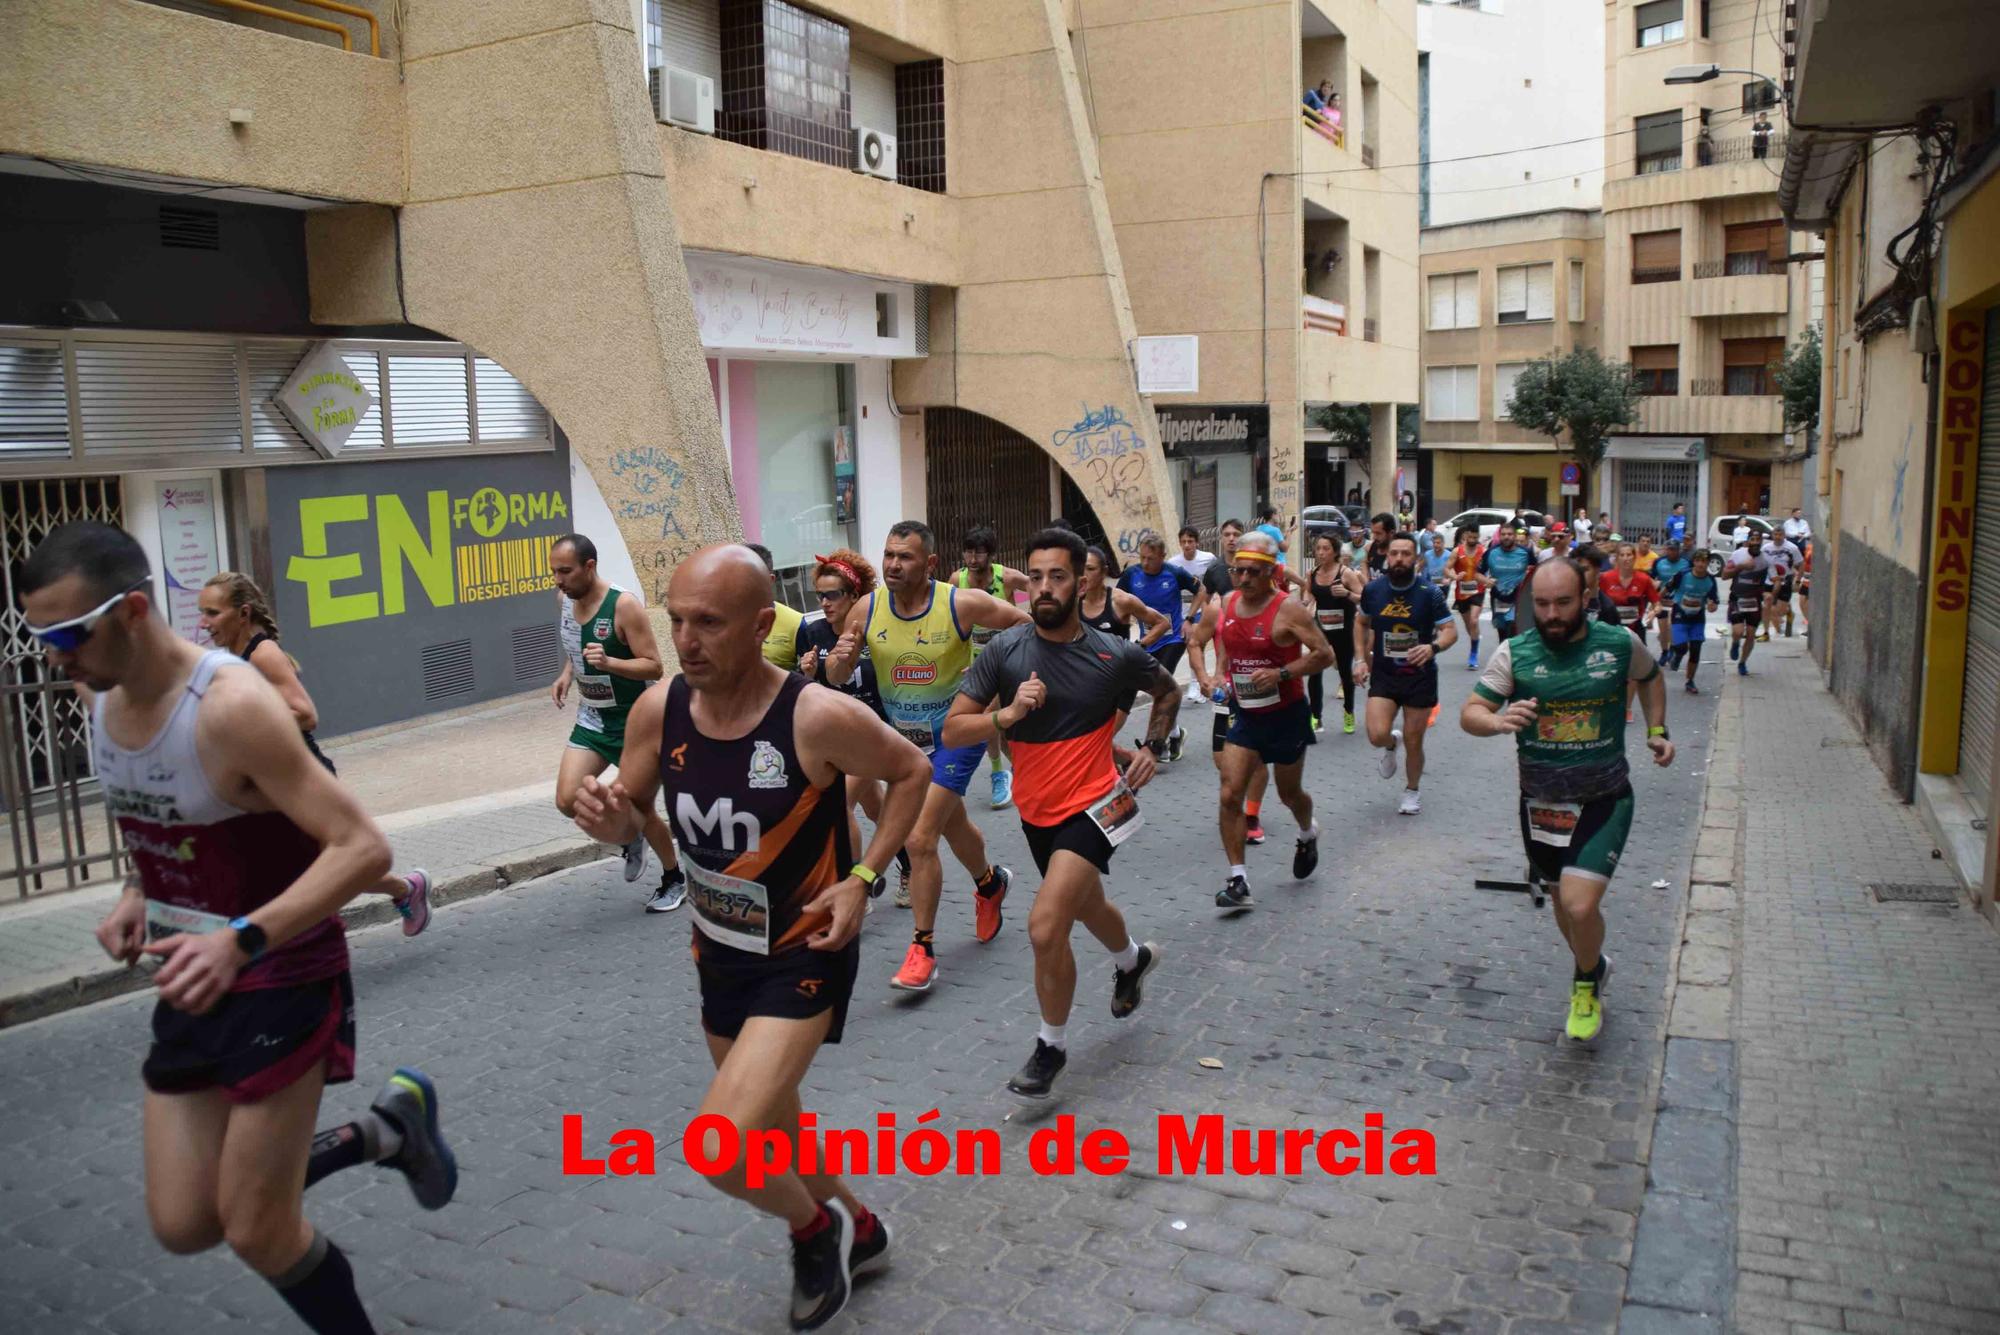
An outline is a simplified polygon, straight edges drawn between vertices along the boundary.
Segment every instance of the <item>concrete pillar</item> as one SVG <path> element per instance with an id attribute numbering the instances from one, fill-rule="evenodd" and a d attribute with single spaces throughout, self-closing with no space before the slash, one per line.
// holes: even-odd
<path id="1" fill-rule="evenodd" d="M 1396 404 L 1370 404 L 1371 447 L 1370 452 L 1369 484 L 1371 492 L 1370 507 L 1372 512 L 1396 512 L 1395 472 L 1397 467 Z"/>

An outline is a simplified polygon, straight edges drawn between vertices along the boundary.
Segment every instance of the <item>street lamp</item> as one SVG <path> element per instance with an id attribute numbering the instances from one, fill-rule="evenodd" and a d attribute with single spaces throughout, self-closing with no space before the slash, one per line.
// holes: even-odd
<path id="1" fill-rule="evenodd" d="M 1664 77 L 1664 83 L 1671 86 L 1697 84 L 1714 80 L 1723 74 L 1741 75 L 1777 87 L 1777 80 L 1753 71 L 1738 69 L 1726 69 L 1715 63 L 1696 65 L 1683 65 L 1672 67 Z"/>

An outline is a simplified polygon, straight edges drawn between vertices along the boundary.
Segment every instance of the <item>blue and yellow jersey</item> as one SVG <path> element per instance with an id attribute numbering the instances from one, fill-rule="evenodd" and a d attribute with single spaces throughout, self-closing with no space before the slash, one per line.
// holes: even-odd
<path id="1" fill-rule="evenodd" d="M 938 732 L 972 659 L 968 627 L 961 626 L 955 612 L 955 592 L 949 584 L 933 581 L 925 610 L 914 618 L 905 618 L 895 611 L 893 591 L 881 587 L 870 595 L 865 642 L 875 667 L 878 686 L 890 726 L 929 755 L 938 748 Z"/>

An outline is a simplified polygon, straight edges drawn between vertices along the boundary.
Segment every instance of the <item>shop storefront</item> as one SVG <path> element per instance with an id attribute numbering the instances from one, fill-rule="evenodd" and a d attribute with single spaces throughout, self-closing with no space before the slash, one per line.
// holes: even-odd
<path id="1" fill-rule="evenodd" d="M 1213 549 L 1220 522 L 1233 518 L 1254 524 L 1260 479 L 1267 473 L 1270 448 L 1269 406 L 1263 404 L 1175 405 L 1157 408 L 1164 451 L 1179 504 L 1179 523 L 1199 529 L 1203 546 Z"/>
<path id="2" fill-rule="evenodd" d="M 1647 535 L 1657 539 L 1664 536 L 1667 518 L 1675 502 L 1686 504 L 1689 533 L 1705 537 L 1711 514 L 1709 502 L 1710 460 L 1705 438 L 1624 436 L 1611 439 L 1602 466 L 1597 470 L 1598 510 L 1609 511 L 1618 530 L 1629 536 Z"/>

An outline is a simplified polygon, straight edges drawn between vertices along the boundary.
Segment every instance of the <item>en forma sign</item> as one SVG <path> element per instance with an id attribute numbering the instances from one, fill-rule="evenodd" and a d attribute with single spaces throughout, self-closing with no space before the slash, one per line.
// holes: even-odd
<path id="1" fill-rule="evenodd" d="M 362 383 L 333 346 L 324 342 L 311 346 L 275 398 L 276 405 L 311 446 L 324 458 L 333 459 L 376 401 L 374 394 Z"/>
<path id="2" fill-rule="evenodd" d="M 1970 595 L 1973 521 L 1976 492 L 1985 332 L 1979 319 L 1960 315 L 1949 320 L 1944 347 L 1936 478 L 1925 667 L 1928 682 L 1919 768 L 1928 773 L 1952 773 L 1957 771 Z"/>

